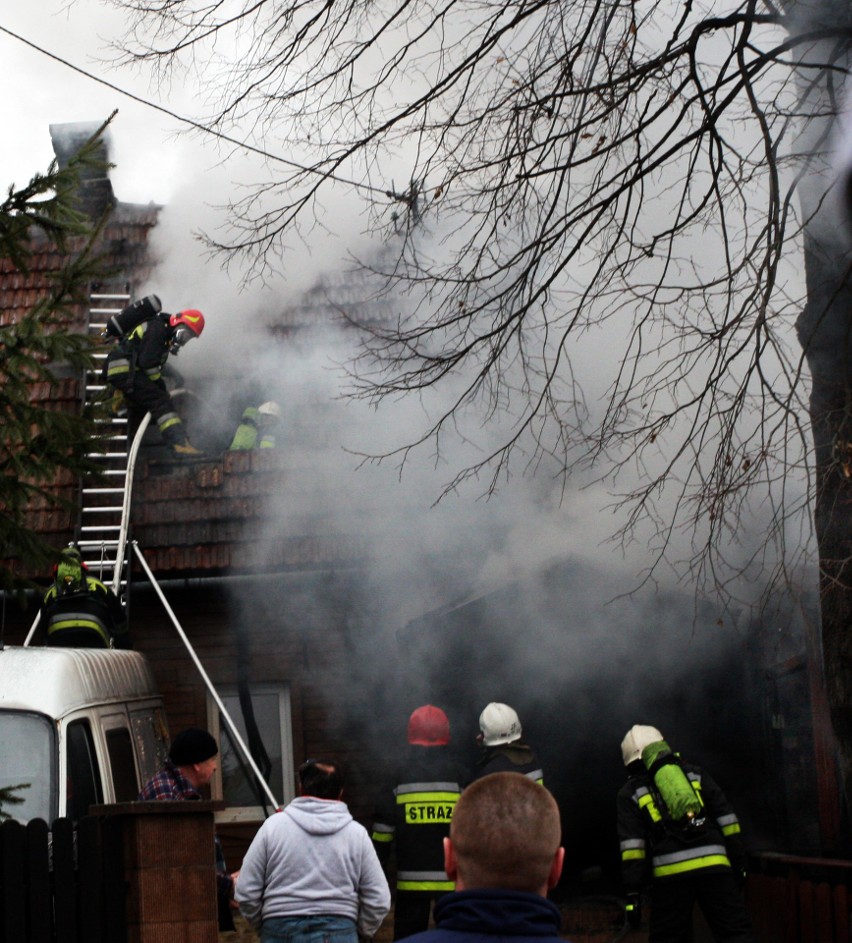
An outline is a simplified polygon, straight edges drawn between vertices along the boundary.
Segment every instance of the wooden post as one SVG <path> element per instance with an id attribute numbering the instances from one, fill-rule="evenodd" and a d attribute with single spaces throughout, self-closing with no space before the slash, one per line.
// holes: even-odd
<path id="1" fill-rule="evenodd" d="M 218 925 L 214 839 L 214 811 L 222 807 L 224 803 L 207 801 L 145 801 L 91 807 L 90 814 L 118 816 L 123 826 L 124 874 L 127 885 L 127 943 L 218 943 Z"/>

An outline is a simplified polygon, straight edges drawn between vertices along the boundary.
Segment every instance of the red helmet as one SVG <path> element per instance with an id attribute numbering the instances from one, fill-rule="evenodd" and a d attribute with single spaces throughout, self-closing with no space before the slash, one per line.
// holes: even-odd
<path id="1" fill-rule="evenodd" d="M 439 708 L 432 705 L 425 705 L 416 709 L 410 716 L 408 723 L 407 734 L 409 743 L 422 746 L 437 746 L 448 745 L 450 738 L 449 722 L 445 713 Z"/>
<path id="2" fill-rule="evenodd" d="M 196 337 L 200 336 L 204 328 L 205 323 L 203 314 L 199 310 L 193 309 L 186 309 L 170 316 L 169 322 L 170 326 L 175 327 L 181 325 L 185 325 L 193 332 Z"/>

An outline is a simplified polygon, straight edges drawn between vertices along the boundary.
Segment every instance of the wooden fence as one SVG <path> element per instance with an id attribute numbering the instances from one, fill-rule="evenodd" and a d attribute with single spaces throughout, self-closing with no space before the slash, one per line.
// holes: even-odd
<path id="1" fill-rule="evenodd" d="M 86 817 L 73 824 L 70 819 L 57 819 L 50 829 L 45 821 L 35 819 L 24 825 L 12 819 L 0 826 L 0 943 L 123 943 L 127 940 L 126 909 L 127 890 L 124 876 L 121 823 L 115 818 Z"/>
<path id="2" fill-rule="evenodd" d="M 747 881 L 747 897 L 755 928 L 755 935 L 759 943 L 852 943 L 850 924 L 852 920 L 852 861 L 812 858 L 775 854 L 753 855 L 753 866 Z"/>

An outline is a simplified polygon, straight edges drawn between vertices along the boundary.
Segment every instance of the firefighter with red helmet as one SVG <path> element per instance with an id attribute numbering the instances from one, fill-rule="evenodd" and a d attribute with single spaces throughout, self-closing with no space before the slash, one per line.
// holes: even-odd
<path id="1" fill-rule="evenodd" d="M 449 835 L 449 824 L 465 778 L 462 767 L 454 760 L 449 751 L 450 731 L 448 718 L 441 708 L 428 704 L 417 708 L 409 717 L 407 729 L 408 749 L 397 773 L 383 795 L 375 815 L 372 836 L 380 860 L 386 869 L 393 847 L 396 861 L 396 892 L 393 939 L 397 940 L 427 929 L 433 901 L 455 888 L 444 869 L 443 839 Z"/>
<path id="2" fill-rule="evenodd" d="M 204 315 L 196 309 L 186 309 L 173 315 L 153 309 L 160 304 L 156 296 L 148 296 L 156 300 L 156 306 L 139 309 L 146 313 L 150 310 L 152 314 L 121 337 L 118 344 L 108 355 L 104 370 L 105 380 L 116 389 L 133 405 L 144 412 L 150 412 L 159 427 L 162 436 L 177 458 L 200 457 L 203 453 L 190 443 L 182 419 L 175 409 L 163 377 L 166 362 L 170 354 L 177 355 L 181 348 L 192 339 L 200 336 L 204 328 Z"/>

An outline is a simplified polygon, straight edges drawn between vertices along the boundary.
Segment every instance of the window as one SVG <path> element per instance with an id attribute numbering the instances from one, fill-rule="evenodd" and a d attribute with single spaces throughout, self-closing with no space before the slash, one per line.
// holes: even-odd
<path id="1" fill-rule="evenodd" d="M 67 786 L 66 814 L 76 821 L 88 814 L 89 806 L 103 803 L 101 781 L 90 724 L 87 720 L 80 720 L 69 723 L 66 733 L 66 764 Z"/>
<path id="2" fill-rule="evenodd" d="M 132 745 L 129 730 L 125 727 L 116 727 L 105 732 L 107 747 L 114 790 L 114 802 L 134 801 L 139 793 Z"/>
<path id="3" fill-rule="evenodd" d="M 8 790 L 11 797 L 24 800 L 20 802 L 0 802 L 3 813 L 23 822 L 37 817 L 51 822 L 57 813 L 56 764 L 56 745 L 55 728 L 51 720 L 44 715 L 21 711 L 0 711 L 0 789 Z"/>
<path id="4" fill-rule="evenodd" d="M 168 732 L 163 710 L 159 707 L 153 708 L 149 707 L 130 711 L 131 728 L 136 745 L 139 764 L 140 781 L 143 786 L 162 768 L 167 758 L 168 746 Z"/>
<path id="5" fill-rule="evenodd" d="M 208 696 L 208 707 L 211 732 L 220 743 L 220 762 L 212 787 L 212 797 L 224 800 L 227 807 L 224 813 L 217 813 L 217 821 L 255 820 L 266 818 L 270 802 L 264 791 L 257 786 L 255 777 L 233 737 L 227 722 L 221 715 L 213 698 Z M 279 804 L 284 805 L 292 799 L 294 794 L 294 779 L 289 686 L 285 684 L 251 684 L 250 695 L 259 734 L 270 761 L 269 788 Z M 224 686 L 218 693 L 244 744 L 249 744 L 245 722 L 236 687 Z"/>

